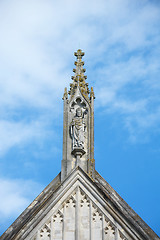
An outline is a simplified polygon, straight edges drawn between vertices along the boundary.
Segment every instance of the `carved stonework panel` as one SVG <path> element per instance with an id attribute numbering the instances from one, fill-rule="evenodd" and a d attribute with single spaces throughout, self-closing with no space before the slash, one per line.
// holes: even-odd
<path id="1" fill-rule="evenodd" d="M 86 208 L 90 206 L 90 201 L 85 194 L 81 192 L 81 195 L 80 206 L 83 208 L 81 209 Z"/>
<path id="2" fill-rule="evenodd" d="M 44 226 L 40 231 L 40 239 L 43 240 L 50 240 L 51 238 L 50 239 L 51 235 L 50 222 L 49 224 L 45 224 Z"/>
<path id="3" fill-rule="evenodd" d="M 75 239 L 75 221 L 76 215 L 75 217 L 76 212 L 75 210 L 76 202 L 72 195 L 71 198 L 67 200 L 65 205 L 64 206 L 64 240 L 73 239 Z"/>
<path id="4" fill-rule="evenodd" d="M 74 100 L 72 101 L 70 111 L 73 112 L 74 112 L 75 106 L 79 107 L 85 110 L 86 108 L 86 104 L 84 100 L 84 99 L 81 98 L 83 97 L 79 96 Z"/>
<path id="5" fill-rule="evenodd" d="M 92 204 L 93 207 L 91 208 L 93 209 L 92 216 L 92 238 L 93 240 L 102 239 L 103 230 L 102 225 L 102 214 L 96 206 Z"/>
<path id="6" fill-rule="evenodd" d="M 86 123 L 85 123 L 83 115 L 82 110 L 81 108 L 77 108 L 76 111 L 76 113 L 72 120 L 72 122 L 70 124 L 70 132 L 72 140 L 72 150 L 74 150 L 76 148 L 80 148 L 84 149 L 84 142 L 86 127 Z"/>
<path id="7" fill-rule="evenodd" d="M 53 231 L 52 229 L 53 233 L 53 240 L 58 240 L 62 239 L 62 235 L 63 223 L 63 215 L 59 209 L 57 213 L 57 215 L 56 213 L 53 217 Z"/>
<path id="8" fill-rule="evenodd" d="M 53 222 L 56 223 L 62 223 L 63 221 L 63 214 L 59 211 L 58 210 L 57 215 L 56 213 L 53 217 Z"/>
<path id="9" fill-rule="evenodd" d="M 84 149 L 84 145 L 87 131 L 87 125 L 86 118 L 87 110 L 85 102 L 79 97 L 76 100 L 75 99 L 71 105 L 70 111 L 72 114 L 72 119 L 70 123 L 70 134 L 72 141 L 72 151 L 75 149 L 79 148 L 80 149 Z"/>
<path id="10" fill-rule="evenodd" d="M 107 240 L 114 240 L 115 238 L 115 228 L 111 222 L 106 220 L 105 218 L 104 225 L 104 237 L 105 235 L 104 239 Z"/>
<path id="11" fill-rule="evenodd" d="M 33 236 L 32 240 L 75 240 L 82 240 L 80 239 L 87 240 L 130 240 L 131 238 L 127 239 L 124 234 L 124 231 L 119 229 L 102 211 L 97 206 L 79 187 L 61 204 L 61 206 L 48 220 L 38 231 L 35 236 Z"/>
<path id="12" fill-rule="evenodd" d="M 80 192 L 80 200 L 79 198 L 80 204 L 79 218 L 80 232 L 80 239 L 88 240 L 90 237 L 90 201 L 85 194 L 81 191 Z"/>

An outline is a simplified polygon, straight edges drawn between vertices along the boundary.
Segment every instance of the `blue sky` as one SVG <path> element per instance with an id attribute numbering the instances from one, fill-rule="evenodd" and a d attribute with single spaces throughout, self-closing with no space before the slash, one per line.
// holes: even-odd
<path id="1" fill-rule="evenodd" d="M 12 0 L 1 0 L 0 5 L 0 93 L 0 131 L 1 135 L 0 146 L 0 190 L 1 194 L 0 207 L 0 234 L 2 234 L 6 229 L 55 176 L 60 172 L 62 155 L 63 111 L 63 104 L 62 99 L 64 87 L 69 87 L 75 60 L 73 53 L 80 47 L 85 53 L 84 61 L 89 85 L 94 87 L 96 97 L 95 104 L 95 153 L 96 169 L 159 236 L 160 233 L 160 106 L 160 2 L 145 0 L 101 0 L 97 1 L 49 0 Z"/>

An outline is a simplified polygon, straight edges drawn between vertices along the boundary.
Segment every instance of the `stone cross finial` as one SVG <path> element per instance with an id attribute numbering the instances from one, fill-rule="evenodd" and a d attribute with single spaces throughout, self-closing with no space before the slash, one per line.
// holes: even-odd
<path id="1" fill-rule="evenodd" d="M 84 77 L 84 72 L 87 70 L 83 69 L 84 62 L 82 61 L 82 57 L 83 57 L 85 53 L 81 51 L 83 50 L 79 49 L 78 48 L 77 52 L 76 52 L 73 54 L 77 57 L 77 61 L 75 61 L 76 69 L 73 69 L 73 71 L 75 74 L 74 78 L 75 77 L 87 78 L 86 77 L 85 75 Z"/>
<path id="2" fill-rule="evenodd" d="M 80 89 L 82 94 L 85 98 L 89 100 L 88 96 L 89 92 L 88 83 L 85 82 L 86 78 L 88 77 L 84 75 L 84 74 L 86 70 L 83 68 L 84 62 L 82 61 L 82 57 L 83 57 L 85 53 L 80 49 L 79 49 L 73 54 L 77 57 L 77 61 L 75 61 L 76 68 L 74 69 L 73 70 L 74 74 L 75 72 L 74 76 L 72 76 L 73 83 L 71 84 L 70 85 L 70 89 L 69 94 L 73 97 L 78 86 L 79 86 Z"/>
<path id="3" fill-rule="evenodd" d="M 78 48 L 77 52 L 74 53 L 74 54 L 77 58 L 77 60 L 82 59 L 82 57 L 83 57 L 85 53 L 81 51 L 83 50 L 79 49 Z"/>

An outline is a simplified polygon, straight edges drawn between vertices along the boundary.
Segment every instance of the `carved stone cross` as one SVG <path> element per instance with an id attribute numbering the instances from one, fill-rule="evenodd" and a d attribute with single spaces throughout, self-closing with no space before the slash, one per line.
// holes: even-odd
<path id="1" fill-rule="evenodd" d="M 82 58 L 84 55 L 84 51 L 83 53 L 81 49 L 78 49 L 76 53 L 75 51 L 74 55 L 77 57 L 77 60 L 83 59 Z"/>

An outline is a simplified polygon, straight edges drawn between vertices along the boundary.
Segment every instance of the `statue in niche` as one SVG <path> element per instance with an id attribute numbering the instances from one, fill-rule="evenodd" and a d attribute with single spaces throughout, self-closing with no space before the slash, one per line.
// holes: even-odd
<path id="1" fill-rule="evenodd" d="M 76 114 L 74 118 L 73 118 L 71 123 L 70 126 L 70 132 L 72 140 L 72 147 L 73 149 L 78 148 L 84 149 L 84 136 L 86 128 L 86 125 L 84 121 L 84 117 L 82 111 L 82 110 L 79 106 L 76 110 Z"/>

